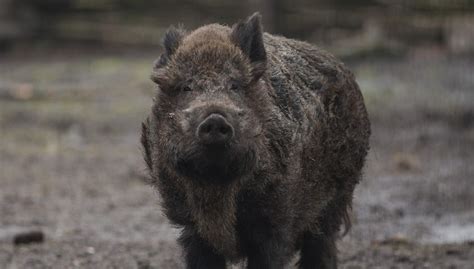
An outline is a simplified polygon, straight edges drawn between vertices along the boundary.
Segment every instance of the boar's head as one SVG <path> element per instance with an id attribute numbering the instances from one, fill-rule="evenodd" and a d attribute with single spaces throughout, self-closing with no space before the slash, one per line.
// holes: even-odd
<path id="1" fill-rule="evenodd" d="M 230 28 L 218 25 L 208 25 L 200 28 L 189 34 L 180 29 L 170 28 L 165 35 L 164 40 L 165 51 L 157 61 L 152 74 L 152 79 L 158 86 L 159 91 L 156 97 L 148 131 L 153 145 L 151 155 L 157 154 L 151 160 L 159 159 L 162 164 L 185 178 L 207 184 L 226 184 L 251 172 L 258 162 L 259 150 L 265 142 L 262 133 L 266 113 L 264 108 L 266 100 L 265 85 L 261 79 L 265 71 L 266 59 L 260 15 L 256 14 Z M 149 163 L 152 169 L 154 165 Z"/>

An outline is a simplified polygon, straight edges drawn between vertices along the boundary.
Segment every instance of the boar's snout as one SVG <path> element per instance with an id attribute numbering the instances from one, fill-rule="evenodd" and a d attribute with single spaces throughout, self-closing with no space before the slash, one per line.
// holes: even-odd
<path id="1" fill-rule="evenodd" d="M 221 145 L 225 144 L 231 140 L 234 135 L 234 129 L 230 123 L 226 119 L 223 115 L 216 113 L 212 113 L 199 124 L 197 128 L 196 135 L 199 141 L 204 144 L 210 146 L 217 145 Z"/>

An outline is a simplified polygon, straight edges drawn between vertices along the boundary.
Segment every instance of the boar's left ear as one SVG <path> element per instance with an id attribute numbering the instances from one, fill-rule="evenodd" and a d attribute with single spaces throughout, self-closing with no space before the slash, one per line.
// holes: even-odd
<path id="1" fill-rule="evenodd" d="M 256 80 L 263 74 L 265 70 L 266 60 L 266 53 L 263 40 L 263 34 L 261 20 L 261 15 L 257 12 L 252 15 L 247 19 L 245 21 L 241 21 L 234 25 L 230 36 L 231 40 L 248 56 L 253 67 L 253 74 Z"/>

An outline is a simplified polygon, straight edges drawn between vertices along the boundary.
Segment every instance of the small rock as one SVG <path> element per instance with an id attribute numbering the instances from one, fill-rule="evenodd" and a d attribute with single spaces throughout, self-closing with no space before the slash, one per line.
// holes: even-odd
<path id="1" fill-rule="evenodd" d="M 15 99 L 20 100 L 27 100 L 32 98 L 34 93 L 33 89 L 33 85 L 29 83 L 19 83 L 15 88 L 10 91 L 11 96 Z"/>
<path id="2" fill-rule="evenodd" d="M 466 111 L 460 114 L 458 118 L 459 126 L 462 128 L 467 129 L 473 126 L 474 124 L 474 110 L 469 110 L 471 111 Z"/>
<path id="3" fill-rule="evenodd" d="M 461 254 L 461 251 L 457 249 L 448 249 L 445 251 L 446 255 L 452 256 L 455 256 Z"/>
<path id="4" fill-rule="evenodd" d="M 411 241 L 405 235 L 401 234 L 397 234 L 393 236 L 377 242 L 376 243 L 383 245 L 407 245 L 411 244 Z"/>
<path id="5" fill-rule="evenodd" d="M 410 257 L 405 255 L 401 255 L 396 258 L 397 261 L 402 263 L 406 263 L 410 262 Z"/>
<path id="6" fill-rule="evenodd" d="M 447 44 L 450 51 L 456 54 L 461 54 L 470 53 L 474 51 L 474 30 L 472 26 L 474 22 L 473 16 L 461 16 L 447 20 L 444 31 L 445 31 Z"/>
<path id="7" fill-rule="evenodd" d="M 87 254 L 93 255 L 94 253 L 95 255 L 95 248 L 93 247 L 87 247 L 86 250 Z"/>
<path id="8" fill-rule="evenodd" d="M 396 165 L 396 167 L 400 170 L 406 171 L 419 170 L 420 166 L 420 162 L 418 158 L 415 155 L 403 153 L 398 153 L 394 155 L 393 159 Z"/>
<path id="9" fill-rule="evenodd" d="M 73 266 L 76 267 L 80 267 L 81 265 L 81 261 L 77 259 L 74 259 L 73 262 Z"/>
<path id="10" fill-rule="evenodd" d="M 149 261 L 145 260 L 137 260 L 137 265 L 138 269 L 152 269 L 152 268 Z"/>
<path id="11" fill-rule="evenodd" d="M 399 208 L 395 210 L 395 214 L 399 217 L 401 217 L 401 218 L 405 216 L 405 211 L 401 208 Z"/>
<path id="12" fill-rule="evenodd" d="M 44 241 L 44 233 L 41 231 L 25 231 L 27 232 L 22 232 L 15 235 L 13 239 L 13 244 L 16 245 L 21 245 L 37 243 L 43 243 Z"/>

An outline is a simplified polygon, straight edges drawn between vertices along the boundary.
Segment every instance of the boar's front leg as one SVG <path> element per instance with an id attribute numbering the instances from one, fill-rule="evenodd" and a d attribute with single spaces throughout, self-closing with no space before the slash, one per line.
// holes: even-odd
<path id="1" fill-rule="evenodd" d="M 259 242 L 255 242 L 254 246 L 248 249 L 248 254 L 247 269 L 280 269 L 287 268 L 289 260 L 286 249 L 286 244 L 275 238 L 269 239 Z"/>
<path id="2" fill-rule="evenodd" d="M 245 233 L 245 245 L 247 257 L 247 269 L 282 269 L 287 267 L 290 260 L 291 252 L 290 247 L 291 245 L 288 237 L 287 226 L 282 223 L 272 223 L 270 219 L 265 217 L 261 218 L 258 217 L 248 223 L 245 231 L 240 231 Z"/>
<path id="3" fill-rule="evenodd" d="M 301 257 L 299 263 L 299 269 L 337 269 L 337 254 L 334 236 L 321 234 L 316 235 L 308 232 L 304 236 L 303 241 L 303 245 L 301 251 Z"/>
<path id="4" fill-rule="evenodd" d="M 226 265 L 225 258 L 217 253 L 215 251 L 210 245 L 206 242 L 191 228 L 185 227 L 179 239 L 179 241 L 184 251 L 186 267 L 188 269 L 225 269 Z"/>
<path id="5" fill-rule="evenodd" d="M 289 213 L 288 207 L 283 206 L 289 204 L 286 197 L 284 189 L 274 185 L 268 184 L 262 194 L 250 191 L 242 192 L 239 198 L 238 221 L 237 229 L 240 239 L 241 247 L 247 258 L 247 269 L 280 269 L 287 268 L 292 256 L 293 248 L 291 237 L 291 218 L 287 217 Z M 258 180 L 263 182 L 263 179 Z"/>

